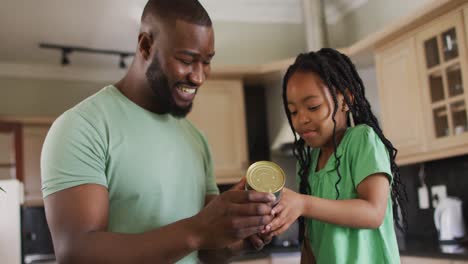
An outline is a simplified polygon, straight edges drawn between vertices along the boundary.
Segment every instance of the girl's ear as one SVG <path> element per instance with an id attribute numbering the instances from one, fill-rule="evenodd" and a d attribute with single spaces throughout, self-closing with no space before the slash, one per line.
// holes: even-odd
<path id="1" fill-rule="evenodd" d="M 346 96 L 350 99 L 351 103 L 352 106 L 354 103 L 354 97 L 352 93 L 351 93 L 349 89 L 346 89 L 345 94 L 346 92 Z M 343 97 L 343 111 L 347 112 L 348 110 L 349 112 L 350 108 L 348 104 L 346 102 L 344 96 Z"/>

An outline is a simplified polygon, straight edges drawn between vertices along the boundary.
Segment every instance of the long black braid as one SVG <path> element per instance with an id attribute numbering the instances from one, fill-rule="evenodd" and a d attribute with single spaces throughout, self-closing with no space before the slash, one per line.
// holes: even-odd
<path id="1" fill-rule="evenodd" d="M 335 185 L 338 200 L 340 194 L 338 186 L 342 178 L 339 168 L 341 157 L 337 153 L 336 122 L 335 118 L 338 108 L 337 96 L 338 92 L 342 94 L 354 118 L 356 125 L 361 124 L 365 124 L 371 127 L 383 142 L 389 152 L 393 182 L 391 188 L 391 195 L 393 206 L 393 215 L 398 228 L 403 231 L 407 225 L 407 214 L 405 204 L 407 200 L 407 193 L 400 177 L 399 169 L 395 162 L 396 156 L 398 151 L 384 135 L 368 101 L 365 96 L 365 91 L 363 83 L 356 70 L 355 66 L 347 56 L 333 49 L 328 48 L 324 48 L 316 52 L 304 53 L 299 55 L 296 59 L 293 65 L 288 68 L 283 80 L 283 102 L 288 121 L 293 132 L 294 130 L 291 119 L 291 114 L 287 106 L 286 90 L 289 79 L 295 72 L 312 72 L 320 76 L 326 86 L 329 90 L 333 98 L 334 108 L 332 116 L 332 120 L 334 124 L 333 134 L 334 154 L 336 161 L 336 168 L 338 175 L 338 179 Z M 294 133 L 295 139 L 293 152 L 299 164 L 299 170 L 300 182 L 299 191 L 303 194 L 311 194 L 310 186 L 308 179 L 311 168 L 311 148 L 305 144 L 305 141 Z M 305 226 L 304 217 L 299 218 L 300 229 L 300 241 L 304 238 Z M 354 100 L 353 102 L 346 91 L 349 91 Z M 351 121 L 348 119 L 348 127 Z"/>

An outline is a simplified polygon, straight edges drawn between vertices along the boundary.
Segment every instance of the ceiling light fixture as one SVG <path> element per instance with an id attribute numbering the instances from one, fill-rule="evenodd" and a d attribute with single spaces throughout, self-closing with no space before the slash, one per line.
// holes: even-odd
<path id="1" fill-rule="evenodd" d="M 71 64 L 71 62 L 68 55 L 73 52 L 81 52 L 98 54 L 115 55 L 120 57 L 119 63 L 119 67 L 123 69 L 127 67 L 125 60 L 127 57 L 136 55 L 132 52 L 127 52 L 111 50 L 95 49 L 86 47 L 72 46 L 61 45 L 45 43 L 40 43 L 39 46 L 40 48 L 61 50 L 62 54 L 61 62 L 62 66 L 65 66 Z"/>

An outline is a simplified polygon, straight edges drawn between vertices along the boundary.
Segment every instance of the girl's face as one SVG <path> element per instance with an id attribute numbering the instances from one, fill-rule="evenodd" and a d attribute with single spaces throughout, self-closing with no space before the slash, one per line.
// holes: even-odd
<path id="1" fill-rule="evenodd" d="M 334 126 L 332 118 L 334 106 L 332 94 L 317 74 L 309 72 L 295 72 L 290 78 L 287 84 L 287 88 L 286 95 L 288 108 L 291 114 L 291 118 L 294 129 L 309 146 L 315 148 L 333 147 L 333 128 Z M 346 112 L 348 108 L 344 101 L 343 94 L 337 93 L 338 106 L 338 110 L 335 117 L 336 123 L 336 131 L 339 141 L 346 130 Z"/>

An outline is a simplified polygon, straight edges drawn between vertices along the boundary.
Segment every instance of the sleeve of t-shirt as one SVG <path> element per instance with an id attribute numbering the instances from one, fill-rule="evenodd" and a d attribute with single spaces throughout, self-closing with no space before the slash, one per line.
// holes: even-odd
<path id="1" fill-rule="evenodd" d="M 351 161 L 351 171 L 355 186 L 357 187 L 365 178 L 374 174 L 381 173 L 386 175 L 390 183 L 392 182 L 392 176 L 389 155 L 385 145 L 371 127 L 365 126 L 356 128 L 350 141 Z"/>
<path id="2" fill-rule="evenodd" d="M 213 164 L 211 152 L 210 148 L 205 137 L 202 134 L 202 137 L 204 149 L 203 154 L 204 152 L 204 163 L 206 175 L 206 195 L 215 195 L 219 194 L 219 190 L 216 183 L 216 177 L 215 179 Z"/>
<path id="3" fill-rule="evenodd" d="M 98 184 L 107 188 L 107 181 L 105 171 L 106 157 L 105 142 L 92 124 L 76 112 L 68 111 L 58 118 L 51 127 L 46 137 L 43 147 L 41 157 L 42 194 L 44 198 L 53 193 L 69 188 L 85 184 Z"/>

